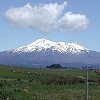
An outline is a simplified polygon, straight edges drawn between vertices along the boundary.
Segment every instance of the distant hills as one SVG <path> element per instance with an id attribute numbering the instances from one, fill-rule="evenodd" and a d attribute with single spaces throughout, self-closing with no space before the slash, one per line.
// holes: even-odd
<path id="1" fill-rule="evenodd" d="M 100 64 L 100 52 L 93 51 L 86 48 L 82 46 L 77 43 L 71 43 L 59 42 L 55 42 L 48 40 L 41 38 L 43 39 L 39 39 L 32 43 L 26 46 L 20 47 L 16 49 L 12 49 L 7 51 L 0 52 L 0 64 L 14 65 L 21 66 L 26 66 L 37 67 L 41 67 L 46 66 L 52 64 L 60 64 L 64 66 L 73 67 L 89 66 L 99 66 Z"/>

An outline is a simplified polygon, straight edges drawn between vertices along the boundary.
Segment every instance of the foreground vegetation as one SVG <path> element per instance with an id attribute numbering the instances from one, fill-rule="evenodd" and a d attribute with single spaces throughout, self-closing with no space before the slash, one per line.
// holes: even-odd
<path id="1" fill-rule="evenodd" d="M 85 92 L 86 90 L 86 81 L 85 83 L 86 78 L 86 74 L 85 70 L 75 70 L 57 69 L 40 69 L 24 68 L 12 67 L 0 65 L 0 100 L 86 100 Z M 100 93 L 99 76 L 93 71 L 89 71 L 89 100 L 100 100 Z"/>

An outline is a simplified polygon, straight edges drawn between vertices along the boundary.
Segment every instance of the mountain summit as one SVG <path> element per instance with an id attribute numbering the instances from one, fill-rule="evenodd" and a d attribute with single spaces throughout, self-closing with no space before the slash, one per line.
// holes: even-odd
<path id="1" fill-rule="evenodd" d="M 0 52 L 0 64 L 9 64 L 13 65 L 30 66 L 42 66 L 50 64 L 52 64 L 56 63 L 68 66 L 75 66 L 90 65 L 100 65 L 100 53 L 95 51 L 90 50 L 82 46 L 77 43 L 71 43 L 59 42 L 55 42 L 48 40 L 41 38 L 43 39 L 39 39 L 32 43 L 26 46 L 20 47 L 16 49 L 12 49 L 7 51 Z"/>
<path id="2" fill-rule="evenodd" d="M 27 52 L 40 51 L 44 51 L 51 50 L 53 53 L 55 51 L 61 53 L 67 53 L 78 54 L 86 52 L 90 52 L 88 51 L 90 50 L 82 46 L 77 43 L 72 43 L 58 42 L 53 42 L 49 40 L 43 39 L 44 38 L 40 39 L 39 39 L 32 43 L 26 46 L 18 48 L 19 49 L 10 50 L 14 52 L 14 53 L 17 52 L 22 53 L 23 52 Z"/>

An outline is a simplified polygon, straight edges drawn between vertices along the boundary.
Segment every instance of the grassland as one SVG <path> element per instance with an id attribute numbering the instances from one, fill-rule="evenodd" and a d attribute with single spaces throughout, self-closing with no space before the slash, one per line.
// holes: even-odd
<path id="1" fill-rule="evenodd" d="M 86 73 L 84 70 L 75 70 L 57 69 L 42 69 L 24 68 L 12 67 L 0 65 L 0 100 L 86 100 L 85 97 L 86 85 L 85 81 Z M 98 82 L 99 76 L 93 71 L 89 71 L 89 80 L 90 78 L 89 87 L 89 100 L 100 100 L 100 86 Z"/>

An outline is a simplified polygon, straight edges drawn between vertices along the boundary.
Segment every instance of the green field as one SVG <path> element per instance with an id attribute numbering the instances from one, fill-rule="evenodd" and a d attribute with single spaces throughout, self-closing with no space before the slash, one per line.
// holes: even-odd
<path id="1" fill-rule="evenodd" d="M 85 96 L 86 88 L 86 84 L 85 80 L 86 76 L 86 71 L 82 70 L 76 70 L 58 69 L 44 69 L 26 68 L 21 68 L 5 66 L 1 65 L 0 68 L 0 100 L 86 100 Z M 89 100 L 100 100 L 100 86 L 98 81 L 99 79 L 99 75 L 98 75 L 93 71 L 89 71 Z"/>

